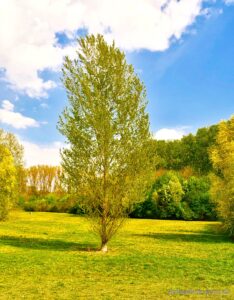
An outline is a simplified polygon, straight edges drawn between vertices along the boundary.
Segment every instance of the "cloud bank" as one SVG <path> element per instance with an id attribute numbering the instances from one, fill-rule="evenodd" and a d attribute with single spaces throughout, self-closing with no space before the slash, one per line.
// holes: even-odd
<path id="1" fill-rule="evenodd" d="M 0 109 L 0 122 L 4 124 L 9 125 L 17 129 L 25 129 L 29 127 L 39 127 L 39 122 L 38 122 L 32 118 L 28 117 L 25 116 L 20 113 L 14 111 L 14 104 L 12 103 L 8 100 L 3 100 L 2 102 L 2 106 Z"/>
<path id="2" fill-rule="evenodd" d="M 25 163 L 26 167 L 28 167 L 41 164 L 42 165 L 49 165 L 58 166 L 60 163 L 60 149 L 63 145 L 63 144 L 59 142 L 55 142 L 48 145 L 41 145 L 33 143 L 28 141 L 22 140 L 20 138 L 20 143 L 23 145 L 24 149 Z"/>
<path id="3" fill-rule="evenodd" d="M 123 49 L 129 51 L 140 49 L 145 49 L 153 51 L 162 51 L 168 48 L 173 40 L 178 40 L 190 25 L 194 23 L 197 16 L 202 15 L 202 3 L 206 0 L 117 0 L 42 0 L 38 1 L 18 0 L 0 0 L 0 66 L 2 78 L 10 87 L 18 93 L 23 93 L 33 98 L 47 97 L 48 91 L 57 86 L 54 81 L 42 78 L 41 73 L 46 70 L 58 72 L 65 54 L 73 55 L 75 47 L 72 43 L 65 46 L 60 44 L 56 34 L 61 33 L 73 41 L 78 29 L 84 29 L 89 33 L 100 33 L 104 35 L 107 41 L 115 40 L 117 45 Z"/>

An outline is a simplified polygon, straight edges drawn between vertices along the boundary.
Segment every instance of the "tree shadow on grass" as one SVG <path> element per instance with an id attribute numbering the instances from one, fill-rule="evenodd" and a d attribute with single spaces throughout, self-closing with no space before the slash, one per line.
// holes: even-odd
<path id="1" fill-rule="evenodd" d="M 215 244 L 218 243 L 232 243 L 231 239 L 226 236 L 220 236 L 213 234 L 200 234 L 196 233 L 186 234 L 177 233 L 173 232 L 174 233 L 159 233 L 139 234 L 134 234 L 134 236 L 143 237 L 153 238 L 159 240 L 163 240 L 179 242 L 191 242 Z"/>
<path id="2" fill-rule="evenodd" d="M 207 230 L 205 231 L 194 231 L 180 230 L 178 231 L 153 233 L 149 232 L 148 234 L 134 234 L 134 236 L 138 236 L 152 238 L 159 240 L 163 240 L 179 242 L 192 242 L 213 244 L 220 243 L 232 243 L 232 240 L 227 235 L 223 234 L 220 230 L 220 226 L 216 224 L 211 224 L 213 225 L 207 225 L 205 229 Z"/>
<path id="3" fill-rule="evenodd" d="M 225 236 L 222 231 L 220 224 L 214 223 L 210 224 L 208 224 L 204 226 L 204 230 L 194 230 L 179 228 L 181 229 L 175 228 L 175 230 L 171 229 L 165 229 L 165 231 L 172 233 L 180 234 L 180 233 L 184 234 L 185 233 L 190 234 L 211 235 L 220 235 Z"/>
<path id="4" fill-rule="evenodd" d="M 86 252 L 97 251 L 98 249 L 97 245 L 92 243 L 83 243 L 67 242 L 62 240 L 48 239 L 33 238 L 10 236 L 0 236 L 0 243 L 11 246 L 15 247 L 42 250 L 63 251 L 82 251 Z"/>

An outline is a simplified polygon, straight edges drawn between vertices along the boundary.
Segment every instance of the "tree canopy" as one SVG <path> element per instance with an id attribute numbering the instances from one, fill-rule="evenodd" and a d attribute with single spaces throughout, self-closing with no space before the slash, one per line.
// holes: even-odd
<path id="1" fill-rule="evenodd" d="M 234 236 L 234 116 L 232 116 L 230 120 L 226 122 L 224 121 L 221 122 L 218 127 L 218 132 L 217 136 L 216 145 L 211 149 L 210 153 L 216 175 L 212 177 L 212 193 L 218 204 L 218 208 L 220 216 L 222 217 L 225 230 L 232 236 Z"/>
<path id="2" fill-rule="evenodd" d="M 0 144 L 0 220 L 3 220 L 7 218 L 10 209 L 12 205 L 16 190 L 16 169 L 14 165 L 13 157 L 10 152 L 7 148 Z"/>
<path id="3" fill-rule="evenodd" d="M 180 170 L 187 167 L 191 167 L 197 175 L 207 175 L 213 169 L 211 160 L 209 154 L 209 148 L 213 146 L 216 141 L 217 129 L 217 125 L 213 125 L 209 127 L 204 127 L 197 130 L 196 134 L 189 134 L 185 136 L 180 140 L 168 141 L 160 140 L 155 142 L 155 154 L 157 154 L 159 158 L 157 162 L 156 168 L 164 168 L 170 170 Z"/>
<path id="4" fill-rule="evenodd" d="M 20 145 L 20 144 L 16 137 L 13 133 L 6 132 L 2 129 L 0 129 L 0 144 L 4 145 L 7 149 L 8 148 L 12 155 L 14 159 L 14 162 L 16 166 L 23 166 L 24 162 L 24 156 L 23 158 L 24 153 L 24 150 L 22 145 Z"/>

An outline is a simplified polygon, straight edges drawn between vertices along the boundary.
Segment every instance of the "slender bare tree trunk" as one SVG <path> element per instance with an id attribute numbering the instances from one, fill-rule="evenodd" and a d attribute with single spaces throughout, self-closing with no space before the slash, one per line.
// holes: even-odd
<path id="1" fill-rule="evenodd" d="M 101 246 L 100 250 L 105 253 L 106 251 L 107 253 L 107 243 L 108 241 L 106 229 L 107 229 L 106 226 L 106 221 L 105 212 L 104 215 L 102 217 L 102 222 L 101 237 Z"/>

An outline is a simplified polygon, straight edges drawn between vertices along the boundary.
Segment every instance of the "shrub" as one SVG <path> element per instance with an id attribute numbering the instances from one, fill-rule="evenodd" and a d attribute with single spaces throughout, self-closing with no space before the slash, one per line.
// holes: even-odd
<path id="1" fill-rule="evenodd" d="M 68 213 L 80 215 L 84 215 L 85 213 L 84 209 L 79 205 L 80 204 L 76 202 L 75 204 L 68 209 Z"/>
<path id="2" fill-rule="evenodd" d="M 133 211 L 130 215 L 130 217 L 139 218 L 148 218 L 171 219 L 196 220 L 217 220 L 216 209 L 216 204 L 211 200 L 210 193 L 210 182 L 208 177 L 198 177 L 192 176 L 185 180 L 179 174 L 172 171 L 161 173 L 163 174 L 157 177 L 145 201 L 135 206 Z"/>
<path id="3" fill-rule="evenodd" d="M 182 198 L 183 192 L 182 186 L 180 181 L 182 180 L 175 172 L 169 171 L 158 177 L 152 187 L 145 202 L 138 204 L 130 215 L 131 217 L 146 218 L 157 218 L 168 219 L 166 218 L 174 219 L 181 218 L 181 213 L 180 202 Z"/>
<path id="4" fill-rule="evenodd" d="M 180 203 L 184 192 L 183 191 L 181 183 L 179 177 L 174 171 L 170 171 L 158 178 L 157 179 L 152 189 L 150 196 L 151 200 L 157 201 L 157 214 L 159 218 L 165 219 L 169 218 L 170 219 L 177 219 L 181 217 L 180 208 Z"/>
<path id="5" fill-rule="evenodd" d="M 147 199 L 147 200 L 141 203 L 136 204 L 133 210 L 130 214 L 130 217 L 135 218 L 146 218 L 152 219 L 157 218 L 157 202 L 154 200 L 150 198 Z"/>
<path id="6" fill-rule="evenodd" d="M 44 196 L 34 195 L 29 196 L 28 198 L 26 197 L 21 196 L 18 201 L 18 205 L 24 209 L 26 211 L 30 211 L 51 212 L 66 212 L 76 214 L 84 214 L 84 212 L 75 199 L 68 195 L 59 196 L 55 194 L 49 194 Z"/>
<path id="7" fill-rule="evenodd" d="M 184 190 L 183 203 L 186 203 L 187 207 L 187 211 L 188 213 L 188 208 L 190 209 L 192 213 L 191 215 L 192 219 L 197 220 L 215 220 L 216 218 L 216 206 L 214 202 L 211 200 L 209 189 L 210 191 L 210 182 L 208 178 L 209 177 L 197 177 L 193 176 L 188 179 L 188 180 L 184 182 Z"/>

